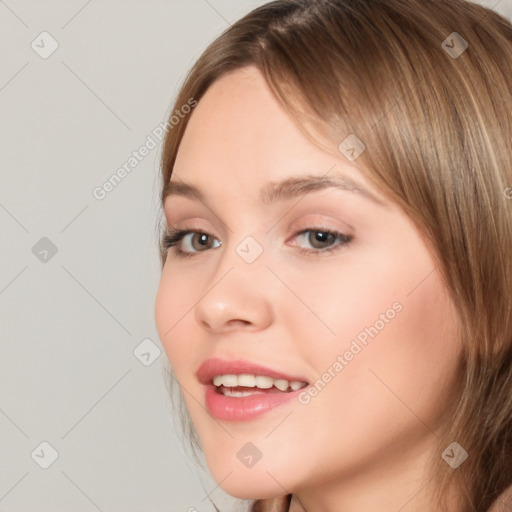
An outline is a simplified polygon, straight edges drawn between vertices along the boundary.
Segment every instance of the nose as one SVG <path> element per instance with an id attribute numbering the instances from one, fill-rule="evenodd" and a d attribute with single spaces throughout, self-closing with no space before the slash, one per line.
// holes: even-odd
<path id="1" fill-rule="evenodd" d="M 271 274 L 264 265 L 248 264 L 241 260 L 238 262 L 230 258 L 230 263 L 226 266 L 219 267 L 206 292 L 196 305 L 194 314 L 196 321 L 200 327 L 210 333 L 219 333 L 242 329 L 257 331 L 265 329 L 272 323 L 274 316 L 274 311 L 271 301 L 272 294 L 269 290 L 269 278 Z"/>

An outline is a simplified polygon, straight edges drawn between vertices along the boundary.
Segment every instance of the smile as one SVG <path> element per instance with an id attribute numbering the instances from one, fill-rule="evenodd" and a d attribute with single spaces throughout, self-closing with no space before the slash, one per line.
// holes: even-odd
<path id="1" fill-rule="evenodd" d="M 296 398 L 300 391 L 309 385 L 303 377 L 288 375 L 277 370 L 262 366 L 253 362 L 240 360 L 230 361 L 214 358 L 203 361 L 196 374 L 199 381 L 203 386 L 205 403 L 208 411 L 213 417 L 219 420 L 236 422 L 252 420 Z"/>
<path id="2" fill-rule="evenodd" d="M 267 390 L 274 390 L 278 392 L 283 392 L 296 391 L 306 386 L 308 383 L 301 381 L 289 381 L 285 379 L 275 379 L 271 377 L 262 375 L 241 374 L 239 375 L 230 374 L 214 376 L 213 383 L 223 394 L 230 396 L 236 396 L 232 394 L 228 395 L 232 388 L 256 388 L 262 392 L 270 392 Z M 247 396 L 255 392 L 246 389 L 246 394 L 237 396 Z M 243 389 L 239 389 L 239 392 L 243 392 Z"/>

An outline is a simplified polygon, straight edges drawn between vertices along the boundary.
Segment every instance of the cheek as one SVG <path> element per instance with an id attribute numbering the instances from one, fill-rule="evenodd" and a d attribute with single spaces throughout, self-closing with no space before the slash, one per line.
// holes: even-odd
<path id="1" fill-rule="evenodd" d="M 346 260 L 332 269 L 325 265 L 325 272 L 315 273 L 303 271 L 300 279 L 290 271 L 287 276 L 297 294 L 316 314 L 316 318 L 305 310 L 298 316 L 299 302 L 289 303 L 288 315 L 291 319 L 294 308 L 296 349 L 310 366 L 313 375 L 320 380 L 318 395 L 310 400 L 311 418 L 323 417 L 326 423 L 340 425 L 356 440 L 364 429 L 369 434 L 378 431 L 390 433 L 400 424 L 425 429 L 416 414 L 433 427 L 442 411 L 445 398 L 443 392 L 450 389 L 461 352 L 456 313 L 451 300 L 428 253 L 417 245 L 408 250 L 402 246 L 398 255 L 394 249 L 376 251 L 364 258 Z"/>
<path id="2" fill-rule="evenodd" d="M 360 288 L 354 288 L 352 297 L 339 296 L 338 305 L 351 304 L 345 309 L 339 309 L 338 316 L 330 315 L 331 325 L 339 334 L 331 340 L 320 342 L 306 356 L 312 361 L 317 375 L 320 380 L 318 393 L 305 408 L 309 410 L 309 417 L 343 432 L 345 451 L 347 446 L 361 446 L 360 440 L 364 438 L 363 449 L 358 448 L 358 456 L 363 457 L 366 447 L 368 454 L 408 437 L 429 434 L 429 430 L 435 429 L 447 398 L 445 394 L 451 388 L 461 349 L 459 342 L 455 312 L 437 273 L 433 273 L 414 290 L 409 286 L 410 276 L 402 276 L 389 288 L 385 288 L 385 279 L 379 283 L 376 275 L 367 291 L 359 280 Z M 366 294 L 371 288 L 374 294 Z"/>
<path id="3" fill-rule="evenodd" d="M 178 378 L 181 368 L 188 367 L 183 364 L 189 356 L 194 355 L 194 340 L 190 335 L 186 338 L 185 328 L 190 321 L 191 309 L 198 297 L 193 293 L 196 288 L 193 276 L 180 277 L 180 273 L 170 270 L 170 265 L 166 264 L 162 273 L 155 301 L 155 323 L 159 337 L 169 360 Z"/>
<path id="4" fill-rule="evenodd" d="M 334 344 L 337 350 L 349 349 L 351 341 L 357 336 L 363 343 L 371 338 L 367 330 L 376 331 L 389 331 L 388 326 L 396 322 L 399 317 L 407 316 L 410 336 L 417 338 L 415 330 L 424 331 L 427 325 L 436 328 L 444 319 L 450 303 L 439 280 L 438 271 L 433 272 L 435 265 L 426 249 L 421 245 L 406 238 L 402 245 L 399 237 L 398 242 L 392 243 L 380 240 L 373 248 L 366 245 L 350 247 L 344 254 L 331 260 L 319 258 L 317 262 L 308 262 L 280 269 L 283 279 L 296 295 L 280 305 L 280 312 L 290 319 L 288 325 L 300 325 L 298 331 L 308 333 L 316 341 L 313 354 L 330 354 Z"/>

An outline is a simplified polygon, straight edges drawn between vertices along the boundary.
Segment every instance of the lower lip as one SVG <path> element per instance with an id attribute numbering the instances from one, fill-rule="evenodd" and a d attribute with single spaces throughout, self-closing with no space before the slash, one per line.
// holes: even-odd
<path id="1" fill-rule="evenodd" d="M 217 393 L 214 385 L 207 385 L 205 390 L 206 400 L 206 405 L 210 413 L 218 420 L 240 422 L 254 419 L 277 407 L 297 398 L 298 394 L 303 391 L 305 387 L 295 391 L 269 394 L 261 393 L 243 397 L 231 397 Z"/>

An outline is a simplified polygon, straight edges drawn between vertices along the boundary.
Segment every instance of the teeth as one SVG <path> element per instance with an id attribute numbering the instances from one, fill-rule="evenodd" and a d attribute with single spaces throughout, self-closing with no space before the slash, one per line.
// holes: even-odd
<path id="1" fill-rule="evenodd" d="M 263 376 L 256 376 L 255 381 L 256 379 L 256 385 L 258 388 L 265 389 L 269 389 L 274 385 L 274 381 L 271 377 Z"/>
<path id="2" fill-rule="evenodd" d="M 254 394 L 254 392 L 245 392 L 233 391 L 230 389 L 225 389 L 224 391 L 224 395 L 230 397 L 241 397 L 250 396 Z"/>
<path id="3" fill-rule="evenodd" d="M 255 376 L 251 375 L 243 374 L 238 376 L 238 385 L 240 386 L 251 387 L 255 387 L 256 385 L 256 380 Z"/>
<path id="4" fill-rule="evenodd" d="M 300 381 L 290 381 L 283 379 L 274 379 L 270 377 L 258 375 L 258 376 L 248 374 L 234 375 L 229 375 L 219 375 L 213 378 L 213 383 L 215 386 L 234 387 L 240 386 L 247 387 L 256 387 L 262 389 L 269 389 L 274 386 L 281 391 L 287 391 L 290 387 L 293 392 L 308 384 Z M 232 394 L 228 396 L 236 396 Z M 243 395 L 235 395 L 238 396 L 245 396 Z"/>
<path id="5" fill-rule="evenodd" d="M 277 379 L 279 380 L 274 380 L 274 385 L 279 389 L 282 391 L 286 391 L 288 389 L 289 383 L 287 380 L 281 379 Z"/>
<path id="6" fill-rule="evenodd" d="M 292 391 L 295 391 L 303 387 L 303 383 L 299 381 L 292 381 L 290 384 Z"/>

